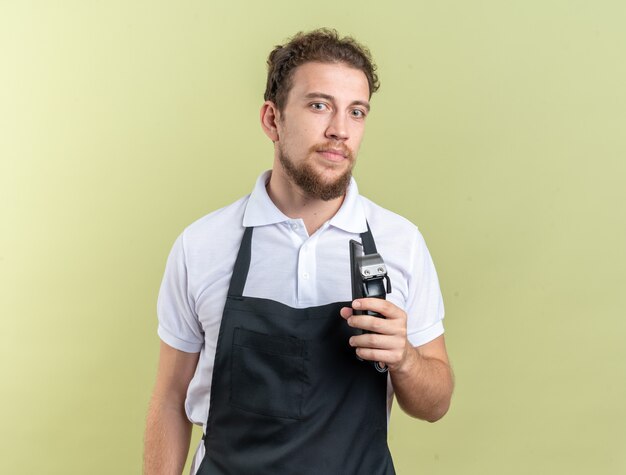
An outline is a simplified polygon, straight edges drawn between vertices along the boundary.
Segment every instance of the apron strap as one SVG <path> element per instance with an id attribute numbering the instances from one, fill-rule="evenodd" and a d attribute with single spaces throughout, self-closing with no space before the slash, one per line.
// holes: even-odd
<path id="1" fill-rule="evenodd" d="M 228 292 L 228 296 L 237 297 L 242 297 L 244 288 L 247 278 L 251 257 L 251 241 L 254 228 L 252 227 L 246 227 L 243 236 L 238 254 L 235 262 Z"/>
<path id="2" fill-rule="evenodd" d="M 251 244 L 254 227 L 246 227 L 243 236 L 238 254 L 235 262 L 228 292 L 228 296 L 235 297 L 242 297 L 249 269 L 251 258 Z M 377 248 L 368 223 L 366 221 L 367 227 L 367 231 L 360 234 L 364 249 L 364 254 L 373 254 L 377 253 Z"/>
<path id="3" fill-rule="evenodd" d="M 363 250 L 365 255 L 377 253 L 376 245 L 368 222 L 366 221 L 367 226 L 367 230 L 365 233 L 361 233 L 360 235 L 364 249 Z"/>

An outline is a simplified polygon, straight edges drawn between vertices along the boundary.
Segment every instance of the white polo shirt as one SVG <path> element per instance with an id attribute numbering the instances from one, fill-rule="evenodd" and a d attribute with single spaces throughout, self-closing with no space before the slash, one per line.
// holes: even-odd
<path id="1" fill-rule="evenodd" d="M 287 218 L 271 201 L 265 187 L 271 173 L 267 171 L 259 177 L 251 194 L 198 220 L 185 229 L 175 242 L 168 259 L 158 299 L 159 336 L 166 344 L 185 352 L 200 352 L 199 363 L 188 389 L 185 405 L 186 413 L 192 423 L 205 426 L 207 420 L 213 367 L 220 323 L 234 264 L 245 227 L 255 226 L 252 242 L 250 268 L 244 292 L 245 296 L 271 299 L 299 309 L 334 302 L 351 300 L 349 239 L 360 240 L 360 233 L 365 232 L 369 223 L 378 251 L 385 261 L 393 290 L 386 298 L 407 312 L 408 318 L 408 339 L 415 346 L 423 345 L 442 334 L 444 309 L 436 272 L 426 245 L 416 226 L 398 215 L 380 207 L 358 194 L 356 182 L 352 180 L 343 203 L 336 214 L 310 237 L 302 219 Z M 390 386 L 388 409 L 394 395 Z"/>

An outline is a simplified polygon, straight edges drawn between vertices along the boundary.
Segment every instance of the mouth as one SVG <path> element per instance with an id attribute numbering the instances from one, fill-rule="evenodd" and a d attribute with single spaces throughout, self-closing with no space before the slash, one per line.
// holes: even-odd
<path id="1" fill-rule="evenodd" d="M 316 152 L 321 155 L 325 158 L 331 161 L 338 162 L 343 160 L 347 158 L 347 154 L 343 151 L 338 149 L 321 149 Z"/>

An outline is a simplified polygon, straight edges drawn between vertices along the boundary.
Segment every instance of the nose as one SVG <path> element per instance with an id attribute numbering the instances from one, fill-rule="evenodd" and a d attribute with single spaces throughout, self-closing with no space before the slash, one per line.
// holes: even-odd
<path id="1" fill-rule="evenodd" d="M 347 119 L 343 114 L 339 113 L 334 113 L 330 119 L 328 126 L 325 133 L 326 137 L 333 140 L 342 141 L 346 141 L 349 137 Z"/>

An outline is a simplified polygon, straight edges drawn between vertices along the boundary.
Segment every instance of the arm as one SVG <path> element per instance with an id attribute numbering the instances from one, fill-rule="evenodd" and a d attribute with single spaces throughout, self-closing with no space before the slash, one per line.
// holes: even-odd
<path id="1" fill-rule="evenodd" d="M 381 362 L 388 366 L 395 393 L 399 403 L 405 412 L 412 416 L 432 422 L 439 420 L 447 411 L 449 407 L 453 388 L 452 374 L 447 355 L 443 335 L 422 346 L 412 347 L 406 336 L 406 313 L 394 304 L 383 299 L 367 298 L 354 301 L 352 307 L 359 310 L 370 310 L 384 315 L 386 319 L 365 315 L 354 315 L 352 309 L 346 307 L 341 310 L 341 316 L 346 319 L 350 326 L 374 332 L 351 337 L 350 345 L 356 348 L 357 355 L 363 359 Z"/>
<path id="2" fill-rule="evenodd" d="M 173 474 L 180 475 L 183 469 L 189 449 L 191 430 L 191 424 L 187 418 L 184 408 L 184 403 L 188 386 L 194 374 L 199 357 L 199 353 L 186 353 L 175 349 L 161 341 L 159 363 L 156 381 L 149 408 L 145 433 L 144 462 L 144 475 L 168 475 Z"/>

